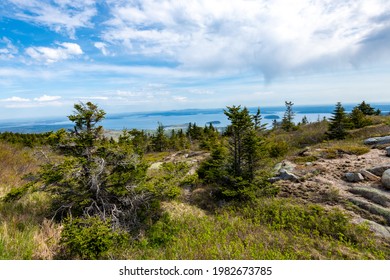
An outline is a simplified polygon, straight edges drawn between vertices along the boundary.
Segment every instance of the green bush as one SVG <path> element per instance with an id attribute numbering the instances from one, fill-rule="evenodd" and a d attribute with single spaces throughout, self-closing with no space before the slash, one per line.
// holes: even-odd
<path id="1" fill-rule="evenodd" d="M 171 242 L 175 240 L 180 228 L 179 227 L 174 221 L 172 221 L 167 213 L 165 213 L 155 224 L 151 226 L 147 233 L 148 243 L 149 246 L 155 247 L 164 246 Z"/>
<path id="2" fill-rule="evenodd" d="M 11 202 L 15 201 L 19 199 L 27 193 L 30 188 L 34 184 L 25 184 L 24 186 L 20 187 L 14 188 L 9 192 L 2 198 L 2 201 L 7 202 Z"/>
<path id="3" fill-rule="evenodd" d="M 110 251 L 114 250 L 118 245 L 123 244 L 128 240 L 128 235 L 125 233 L 119 232 L 112 229 L 110 221 L 103 221 L 98 217 L 91 217 L 89 218 L 83 218 L 69 219 L 65 220 L 64 227 L 61 236 L 60 243 L 62 246 L 62 257 L 67 258 L 71 258 L 76 257 L 82 259 L 100 259 L 107 258 Z"/>
<path id="4" fill-rule="evenodd" d="M 286 155 L 289 149 L 289 146 L 287 142 L 283 141 L 275 141 L 277 142 L 272 142 L 268 144 L 268 148 L 270 157 L 275 158 L 280 157 Z"/>

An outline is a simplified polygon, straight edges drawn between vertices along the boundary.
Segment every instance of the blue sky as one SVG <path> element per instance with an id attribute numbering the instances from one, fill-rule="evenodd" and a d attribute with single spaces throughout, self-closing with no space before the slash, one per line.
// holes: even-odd
<path id="1" fill-rule="evenodd" d="M 390 103 L 390 1 L 386 0 L 228 0 L 223 1 L 213 0 L 141 0 L 1 0 L 0 5 L 0 119 L 29 118 L 68 115 L 72 110 L 73 103 L 92 100 L 108 112 L 126 112 L 192 108 L 214 108 L 228 105 L 263 106 L 283 105 L 286 100 L 302 105 L 313 104 L 357 103 L 364 100 L 370 103 Z"/>

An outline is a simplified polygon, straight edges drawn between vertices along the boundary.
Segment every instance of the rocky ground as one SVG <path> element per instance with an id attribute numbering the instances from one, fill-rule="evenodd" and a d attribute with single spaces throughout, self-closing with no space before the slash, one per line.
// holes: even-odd
<path id="1" fill-rule="evenodd" d="M 386 150 L 374 148 L 367 153 L 359 156 L 344 154 L 337 158 L 331 159 L 325 159 L 321 158 L 315 161 L 302 164 L 294 164 L 288 161 L 285 161 L 276 167 L 280 173 L 280 169 L 296 177 L 285 180 L 277 180 L 276 184 L 281 187 L 280 195 L 286 197 L 294 197 L 302 199 L 303 203 L 307 201 L 311 202 L 324 204 L 328 207 L 338 207 L 343 209 L 352 215 L 356 223 L 367 222 L 372 230 L 378 235 L 390 240 L 390 196 L 390 190 L 383 185 L 381 178 L 383 171 L 390 168 L 390 157 L 387 157 Z"/>
<path id="2" fill-rule="evenodd" d="M 388 149 L 382 146 L 372 146 L 369 152 L 362 155 L 345 154 L 338 154 L 336 158 L 327 159 L 321 156 L 321 149 L 305 150 L 300 156 L 309 157 L 316 155 L 312 161 L 298 164 L 293 164 L 294 157 L 283 161 L 275 167 L 275 177 L 271 179 L 280 189 L 279 197 L 293 197 L 302 200 L 302 203 L 318 203 L 328 208 L 337 207 L 350 214 L 356 223 L 366 222 L 376 234 L 390 241 L 390 187 L 384 187 L 382 176 L 385 170 L 390 169 L 390 159 Z M 161 161 L 155 162 L 150 166 L 150 170 L 157 169 L 165 162 L 187 162 L 191 167 L 189 174 L 194 174 L 202 161 L 209 156 L 209 153 L 199 151 L 195 152 L 179 152 L 169 155 Z M 197 198 L 199 192 L 207 192 L 206 189 L 184 189 L 184 195 L 189 202 Z"/>

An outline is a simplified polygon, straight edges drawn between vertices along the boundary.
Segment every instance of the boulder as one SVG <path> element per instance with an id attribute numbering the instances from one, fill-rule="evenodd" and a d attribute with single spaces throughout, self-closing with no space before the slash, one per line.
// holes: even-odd
<path id="1" fill-rule="evenodd" d="M 390 144 L 390 136 L 386 136 L 382 137 L 379 137 L 369 138 L 365 140 L 364 139 L 364 144 L 369 145 L 375 145 Z"/>
<path id="2" fill-rule="evenodd" d="M 280 170 L 277 176 L 273 177 L 272 177 L 268 180 L 272 183 L 281 180 L 286 180 L 294 182 L 298 182 L 300 179 L 298 176 L 284 169 L 280 169 Z"/>
<path id="3" fill-rule="evenodd" d="M 279 176 L 278 177 L 282 180 L 289 180 L 295 182 L 299 181 L 299 177 L 296 175 L 284 169 L 281 169 L 279 173 Z"/>
<path id="4" fill-rule="evenodd" d="M 361 173 L 353 172 L 347 172 L 349 173 L 345 173 L 344 177 L 347 182 L 360 182 L 364 180 L 364 178 Z"/>
<path id="5" fill-rule="evenodd" d="M 388 147 L 386 147 L 386 154 L 389 158 L 390 156 L 390 146 Z"/>
<path id="6" fill-rule="evenodd" d="M 381 178 L 372 173 L 368 171 L 363 169 L 362 171 L 361 169 L 359 173 L 361 173 L 365 179 L 373 181 L 379 181 L 380 179 Z"/>
<path id="7" fill-rule="evenodd" d="M 379 166 L 368 169 L 367 170 L 372 173 L 376 175 L 377 176 L 381 177 L 385 170 L 390 169 L 390 164 L 386 164 L 386 165 Z"/>
<path id="8" fill-rule="evenodd" d="M 387 188 L 385 189 L 390 189 L 390 169 L 389 169 L 385 171 L 384 172 L 382 176 L 382 179 L 381 179 L 383 187 Z"/>
<path id="9" fill-rule="evenodd" d="M 276 164 L 274 168 L 275 172 L 275 173 L 279 173 L 283 170 L 285 170 L 292 173 L 296 166 L 297 165 L 289 161 L 285 160 L 280 163 Z"/>

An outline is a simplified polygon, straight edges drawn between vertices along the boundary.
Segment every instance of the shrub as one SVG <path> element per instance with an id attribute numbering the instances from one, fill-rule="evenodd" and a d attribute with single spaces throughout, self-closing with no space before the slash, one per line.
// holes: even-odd
<path id="1" fill-rule="evenodd" d="M 279 157 L 284 156 L 286 155 L 289 149 L 289 146 L 287 142 L 283 141 L 278 141 L 276 142 L 272 142 L 268 144 L 268 148 L 270 157 L 275 158 Z"/>
<path id="2" fill-rule="evenodd" d="M 98 217 L 91 217 L 89 218 L 83 218 L 69 219 L 65 220 L 63 230 L 61 234 L 60 244 L 63 246 L 62 250 L 62 254 L 60 257 L 70 258 L 77 257 L 83 259 L 98 259 L 107 258 L 110 251 L 115 249 L 118 245 L 123 244 L 128 240 L 128 235 L 118 231 L 114 231 L 111 226 L 111 222 L 109 220 L 103 221 Z"/>
<path id="3" fill-rule="evenodd" d="M 167 213 L 165 213 L 160 219 L 160 220 L 155 223 L 147 232 L 148 244 L 149 245 L 153 247 L 158 247 L 167 245 L 170 242 L 174 241 L 176 238 L 176 236 L 179 231 L 179 226 L 173 221 L 171 219 Z"/>

